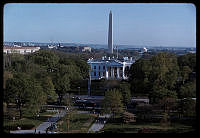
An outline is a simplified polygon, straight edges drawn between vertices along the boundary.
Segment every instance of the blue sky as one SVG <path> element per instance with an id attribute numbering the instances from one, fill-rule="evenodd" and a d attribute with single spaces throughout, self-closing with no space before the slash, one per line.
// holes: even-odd
<path id="1" fill-rule="evenodd" d="M 183 46 L 196 47 L 196 7 L 192 4 L 171 3 L 155 4 L 157 3 L 146 4 L 134 3 L 130 4 L 126 3 L 122 4 L 115 3 L 111 4 L 107 3 L 91 4 L 82 3 L 48 4 L 37 3 L 15 4 L 13 3 L 4 5 L 4 12 L 3 31 L 4 41 L 23 41 L 46 42 L 51 42 L 82 43 L 103 44 L 107 44 L 108 28 L 109 11 L 112 10 L 113 16 L 113 38 L 114 44 L 155 46 Z"/>

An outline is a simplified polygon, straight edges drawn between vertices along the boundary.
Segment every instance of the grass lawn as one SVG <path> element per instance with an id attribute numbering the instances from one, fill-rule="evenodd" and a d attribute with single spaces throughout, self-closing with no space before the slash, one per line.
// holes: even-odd
<path id="1" fill-rule="evenodd" d="M 106 124 L 103 130 L 106 134 L 106 132 L 119 133 L 138 133 L 138 131 L 145 128 L 146 129 L 150 129 L 152 133 L 178 133 L 189 132 L 195 130 L 192 127 L 192 126 L 176 123 L 171 123 L 171 125 L 167 126 L 161 126 L 160 123 L 137 123 L 137 122 L 133 124 L 114 123 L 106 123 Z"/>
<path id="2" fill-rule="evenodd" d="M 96 116 L 92 114 L 83 114 L 71 113 L 69 128 L 69 133 L 87 133 L 89 128 L 90 128 L 90 127 Z M 65 132 L 63 133 L 67 132 L 67 130 L 66 115 L 65 117 L 61 119 L 58 123 L 58 128 L 54 131 Z"/>
<path id="3" fill-rule="evenodd" d="M 4 117 L 3 122 L 4 131 L 7 133 L 8 131 L 8 134 L 10 130 L 17 130 L 17 127 L 20 126 L 22 130 L 23 129 L 24 130 L 33 129 L 39 125 L 43 122 L 45 121 L 51 116 L 57 113 L 47 112 L 42 112 L 44 113 L 40 113 L 40 117 L 36 118 L 30 116 L 32 115 L 28 114 L 23 114 L 23 115 L 22 119 L 16 120 L 15 121 L 7 119 L 8 118 Z"/>

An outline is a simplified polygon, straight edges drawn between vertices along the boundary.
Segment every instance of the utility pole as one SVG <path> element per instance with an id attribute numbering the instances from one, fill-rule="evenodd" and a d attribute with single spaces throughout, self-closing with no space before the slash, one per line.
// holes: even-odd
<path id="1" fill-rule="evenodd" d="M 88 96 L 90 96 L 91 92 L 90 94 L 91 81 L 91 77 L 89 72 L 88 85 Z"/>
<path id="2" fill-rule="evenodd" d="M 70 120 L 70 115 L 71 103 L 71 99 L 70 99 L 71 97 L 68 92 L 66 99 L 66 123 L 67 131 L 69 134 Z"/>
<path id="3" fill-rule="evenodd" d="M 67 118 L 66 119 L 67 131 L 69 134 L 69 128 L 70 122 L 69 109 L 67 106 Z"/>
<path id="4" fill-rule="evenodd" d="M 117 60 L 118 58 L 118 46 L 116 46 L 117 52 Z"/>

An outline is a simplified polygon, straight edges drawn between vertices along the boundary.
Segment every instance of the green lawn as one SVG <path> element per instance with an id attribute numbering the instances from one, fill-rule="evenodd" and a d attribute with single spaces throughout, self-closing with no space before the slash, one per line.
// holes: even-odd
<path id="1" fill-rule="evenodd" d="M 40 117 L 36 118 L 32 117 L 31 115 L 26 113 L 25 115 L 24 113 L 22 119 L 14 120 L 15 121 L 7 119 L 4 115 L 3 123 L 4 131 L 7 133 L 9 133 L 10 130 L 17 130 L 17 127 L 20 126 L 22 130 L 23 129 L 25 130 L 29 129 L 33 129 L 39 125 L 43 122 L 47 120 L 50 116 L 54 115 L 56 113 L 46 112 L 42 112 L 44 113 L 40 113 Z"/>
<path id="2" fill-rule="evenodd" d="M 137 122 L 133 124 L 114 123 L 107 123 L 102 131 L 106 132 L 117 133 L 138 133 L 138 131 L 145 128 L 146 129 L 150 129 L 150 132 L 155 133 L 180 133 L 194 131 L 194 128 L 193 130 L 192 126 L 176 123 L 171 123 L 171 125 L 169 126 L 161 126 L 160 123 L 137 123 Z"/>
<path id="3" fill-rule="evenodd" d="M 90 127 L 96 116 L 91 114 L 83 114 L 71 113 L 69 128 L 69 133 L 87 133 L 89 128 L 90 128 Z M 65 117 L 61 119 L 58 123 L 58 128 L 54 131 L 65 132 L 63 133 L 67 132 L 67 130 L 66 115 Z"/>

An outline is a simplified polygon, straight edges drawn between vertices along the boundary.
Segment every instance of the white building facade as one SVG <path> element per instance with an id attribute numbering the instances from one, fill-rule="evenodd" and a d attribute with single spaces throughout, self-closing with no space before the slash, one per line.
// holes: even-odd
<path id="1" fill-rule="evenodd" d="M 9 54 L 9 53 L 13 53 L 26 54 L 33 53 L 40 50 L 40 47 L 36 47 L 30 46 L 32 47 L 28 46 L 22 46 L 24 47 L 18 46 L 4 46 L 3 49 L 4 53 Z"/>
<path id="2" fill-rule="evenodd" d="M 108 58 L 107 60 L 105 57 L 101 57 L 103 58 L 100 60 L 94 59 L 90 59 L 89 58 L 88 63 L 90 66 L 90 74 L 91 80 L 100 79 L 105 78 L 103 79 L 110 80 L 117 80 L 128 79 L 128 77 L 126 73 L 125 72 L 126 68 L 129 69 L 130 69 L 131 65 L 135 62 L 132 58 L 129 60 L 127 59 L 128 57 L 122 61 L 113 58 L 113 59 Z"/>

